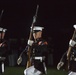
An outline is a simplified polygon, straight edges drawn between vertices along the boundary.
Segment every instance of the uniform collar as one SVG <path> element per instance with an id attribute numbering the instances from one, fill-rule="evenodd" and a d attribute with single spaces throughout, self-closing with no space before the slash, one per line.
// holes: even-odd
<path id="1" fill-rule="evenodd" d="M 37 42 L 43 39 L 41 38 L 36 39 Z"/>

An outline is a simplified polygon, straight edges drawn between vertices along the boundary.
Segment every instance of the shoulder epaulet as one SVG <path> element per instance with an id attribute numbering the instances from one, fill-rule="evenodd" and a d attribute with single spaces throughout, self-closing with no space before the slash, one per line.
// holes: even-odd
<path id="1" fill-rule="evenodd" d="M 49 44 L 45 41 L 40 41 L 39 40 L 38 45 L 46 45 Z"/>
<path id="2" fill-rule="evenodd" d="M 45 45 L 49 44 L 45 41 L 45 42 L 42 43 Z"/>

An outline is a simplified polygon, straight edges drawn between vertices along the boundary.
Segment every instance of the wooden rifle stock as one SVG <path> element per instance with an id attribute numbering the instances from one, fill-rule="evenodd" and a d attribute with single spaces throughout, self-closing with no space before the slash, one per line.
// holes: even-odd
<path id="1" fill-rule="evenodd" d="M 33 36 L 32 38 L 33 34 L 32 36 L 33 30 L 33 28 L 35 24 L 37 16 L 37 12 L 38 12 L 39 5 L 37 5 L 36 13 L 34 17 L 33 16 L 33 21 L 31 27 L 29 38 L 29 40 L 32 40 Z M 30 67 L 31 65 L 31 46 L 28 46 L 28 52 L 27 50 L 28 59 L 26 68 Z"/>
<path id="2" fill-rule="evenodd" d="M 69 70 L 70 62 L 70 58 L 72 47 L 70 45 L 67 52 L 67 70 L 66 68 L 67 72 Z M 73 41 L 75 39 L 76 29 L 75 29 L 73 34 L 72 39 Z"/>

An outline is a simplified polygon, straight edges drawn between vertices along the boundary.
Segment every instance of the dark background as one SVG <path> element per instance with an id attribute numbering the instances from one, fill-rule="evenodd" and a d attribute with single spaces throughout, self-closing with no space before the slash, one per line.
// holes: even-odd
<path id="1" fill-rule="evenodd" d="M 43 34 L 44 38 L 48 41 L 50 46 L 49 47 L 51 51 L 53 54 L 54 59 L 54 63 L 58 63 L 62 55 L 68 48 L 69 41 L 71 38 L 73 34 L 74 29 L 73 26 L 75 23 L 76 25 L 76 3 L 74 1 L 70 0 L 51 0 L 53 1 L 49 0 L 0 0 L 0 14 L 3 9 L 4 11 L 1 18 L 0 25 L 2 27 L 7 28 L 6 37 L 7 39 L 14 38 L 19 39 L 23 38 L 27 40 L 29 36 L 30 28 L 31 25 L 33 20 L 33 16 L 35 15 L 37 4 L 39 5 L 38 17 L 37 18 L 36 25 L 41 26 L 43 26 L 45 28 L 43 32 L 44 32 Z M 26 40 L 25 42 L 27 42 Z"/>

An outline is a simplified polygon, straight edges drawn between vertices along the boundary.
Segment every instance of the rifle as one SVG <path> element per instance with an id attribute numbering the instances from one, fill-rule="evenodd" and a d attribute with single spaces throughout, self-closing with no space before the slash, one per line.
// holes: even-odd
<path id="1" fill-rule="evenodd" d="M 1 12 L 0 19 L 0 23 L 1 21 L 4 10 L 2 10 Z"/>
<path id="2" fill-rule="evenodd" d="M 70 45 L 67 52 L 67 62 L 68 60 L 67 66 L 67 70 L 69 70 L 70 62 L 70 58 L 72 47 Z M 72 40 L 75 40 L 76 36 L 76 25 L 72 26 L 75 28 L 72 38 Z"/>
<path id="3" fill-rule="evenodd" d="M 5 10 L 2 10 L 0 16 L 0 26 L 1 24 L 2 16 L 4 11 Z M 2 32 L 1 34 L 1 43 L 2 41 Z"/>
<path id="4" fill-rule="evenodd" d="M 23 50 L 23 51 L 20 55 L 17 61 L 18 66 L 22 61 L 22 57 L 21 57 L 26 50 L 28 56 L 27 67 L 26 65 L 27 68 L 31 66 L 30 55 L 31 57 L 30 53 L 31 55 L 31 46 L 26 46 L 25 50 Z M 31 27 L 29 38 L 29 40 L 33 40 L 32 39 L 33 28 L 36 22 L 37 14 L 39 6 L 38 4 L 37 6 L 35 16 L 33 17 L 33 21 Z"/>
<path id="5" fill-rule="evenodd" d="M 33 21 L 31 27 L 29 38 L 29 40 L 32 40 L 33 36 L 32 38 L 33 31 L 33 28 L 36 22 L 37 14 L 39 6 L 38 4 L 37 6 L 35 16 L 33 17 Z M 27 53 L 28 57 L 27 66 L 26 65 L 27 68 L 31 66 L 31 62 L 30 57 L 31 59 L 30 55 L 31 57 L 30 53 L 31 55 L 31 46 L 28 46 L 28 52 Z"/>

